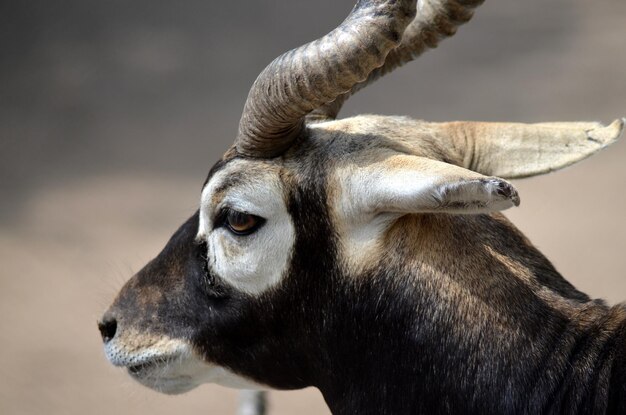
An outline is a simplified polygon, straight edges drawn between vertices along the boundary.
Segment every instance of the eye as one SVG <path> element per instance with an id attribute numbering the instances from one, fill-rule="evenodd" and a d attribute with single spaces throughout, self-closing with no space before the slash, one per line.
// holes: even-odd
<path id="1" fill-rule="evenodd" d="M 254 232 L 266 221 L 262 218 L 251 214 L 245 213 L 230 209 L 225 209 L 223 212 L 223 223 L 229 231 L 237 235 L 248 235 Z"/>

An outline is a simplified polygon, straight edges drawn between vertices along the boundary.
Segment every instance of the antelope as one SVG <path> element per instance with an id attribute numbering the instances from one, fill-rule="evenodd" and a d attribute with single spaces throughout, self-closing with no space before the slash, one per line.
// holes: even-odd
<path id="1" fill-rule="evenodd" d="M 162 251 L 126 283 L 99 323 L 107 359 L 144 385 L 167 394 L 183 393 L 207 382 L 243 389 L 297 389 L 312 386 L 318 388 L 334 414 L 445 414 L 626 413 L 626 305 L 611 306 L 589 297 L 567 282 L 547 259 L 499 212 L 521 203 L 517 190 L 506 180 L 548 173 L 580 161 L 616 141 L 625 122 L 621 118 L 606 126 L 595 122 L 509 123 L 459 122 L 434 123 L 393 116 L 366 115 L 336 119 L 342 104 L 355 92 L 454 34 L 458 26 L 470 20 L 479 0 L 359 0 L 345 21 L 327 35 L 275 58 L 259 75 L 248 94 L 234 144 L 211 169 L 201 191 L 199 210 L 176 231 Z"/>

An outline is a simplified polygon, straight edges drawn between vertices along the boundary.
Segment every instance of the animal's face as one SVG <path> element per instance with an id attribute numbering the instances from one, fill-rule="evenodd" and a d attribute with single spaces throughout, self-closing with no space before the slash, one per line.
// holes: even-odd
<path id="1" fill-rule="evenodd" d="M 240 370 L 255 361 L 285 354 L 277 346 L 289 337 L 281 320 L 288 320 L 291 305 L 275 303 L 277 298 L 283 298 L 282 303 L 295 301 L 297 294 L 287 299 L 284 280 L 294 272 L 290 266 L 296 238 L 295 224 L 290 212 L 298 185 L 295 171 L 287 166 L 288 160 L 265 161 L 239 157 L 225 156 L 211 171 L 201 193 L 199 210 L 175 234 L 161 253 L 125 285 L 101 323 L 107 357 L 113 364 L 126 367 L 130 375 L 144 385 L 166 393 L 181 393 L 207 381 L 233 387 L 257 388 L 261 386 L 250 378 L 255 374 Z M 278 379 L 275 386 L 292 387 Z M 233 373 L 233 365 L 237 370 L 243 376 Z M 317 219 L 312 215 L 307 218 L 313 222 Z"/>

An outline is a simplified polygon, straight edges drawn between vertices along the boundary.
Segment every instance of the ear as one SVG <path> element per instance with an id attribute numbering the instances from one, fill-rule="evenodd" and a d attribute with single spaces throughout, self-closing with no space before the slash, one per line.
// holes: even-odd
<path id="1" fill-rule="evenodd" d="M 415 156 L 396 154 L 366 165 L 354 166 L 341 173 L 341 185 L 344 192 L 342 207 L 345 214 L 353 217 L 364 212 L 373 214 L 384 213 L 407 213 L 438 212 L 468 214 L 483 213 L 502 210 L 519 205 L 519 195 L 511 184 L 499 178 L 486 176 L 451 164 Z"/>
<path id="2" fill-rule="evenodd" d="M 506 123 L 455 122 L 436 124 L 439 130 L 436 138 L 451 145 L 463 161 L 463 166 L 479 173 L 509 178 L 522 178 L 547 173 L 570 165 L 588 157 L 616 141 L 621 134 L 626 119 L 616 120 L 608 126 L 590 122 L 571 122 L 530 124 Z"/>

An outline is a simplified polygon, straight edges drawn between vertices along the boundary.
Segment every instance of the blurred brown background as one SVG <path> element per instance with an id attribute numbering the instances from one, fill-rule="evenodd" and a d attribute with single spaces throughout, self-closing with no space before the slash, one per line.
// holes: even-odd
<path id="1" fill-rule="evenodd" d="M 0 333 L 0 414 L 234 414 L 236 392 L 208 385 L 182 396 L 166 397 L 144 389 L 105 361 L 95 322 L 124 281 L 160 250 L 171 233 L 196 209 L 200 187 L 210 166 L 231 143 L 249 86 L 263 66 L 281 52 L 326 33 L 348 14 L 353 0 L 222 2 L 191 0 L 181 2 L 68 0 L 46 1 L 0 1 Z M 607 120 L 626 115 L 626 3 L 622 0 L 488 0 L 471 23 L 437 49 L 355 96 L 342 113 L 343 117 L 363 112 L 409 115 L 430 120 L 505 120 L 510 121 Z M 522 206 L 508 215 L 550 257 L 567 278 L 584 291 L 613 303 L 626 299 L 625 139 L 597 156 L 565 171 L 516 183 L 522 195 Z M 318 391 L 272 393 L 272 414 L 323 414 L 328 412 Z"/>

